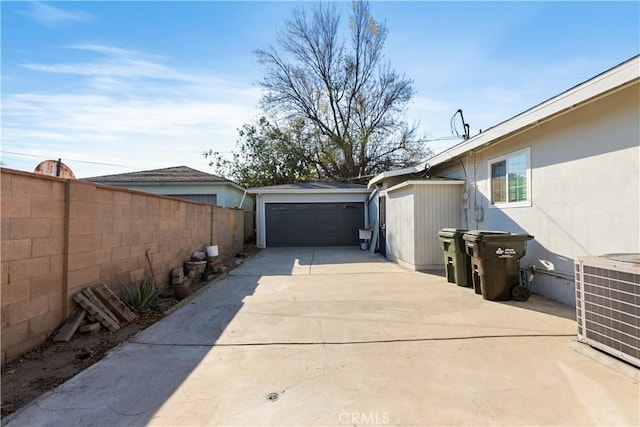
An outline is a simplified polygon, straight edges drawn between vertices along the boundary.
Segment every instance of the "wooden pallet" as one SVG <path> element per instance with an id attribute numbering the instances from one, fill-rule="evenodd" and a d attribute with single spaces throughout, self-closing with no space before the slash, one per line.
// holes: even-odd
<path id="1" fill-rule="evenodd" d="M 66 342 L 70 340 L 76 331 L 82 326 L 83 322 L 97 322 L 112 332 L 119 330 L 124 324 L 128 324 L 136 318 L 136 314 L 109 288 L 104 284 L 99 284 L 93 288 L 87 287 L 71 297 L 80 307 L 75 310 L 54 336 L 52 340 Z M 87 331 L 95 333 L 95 325 Z"/>

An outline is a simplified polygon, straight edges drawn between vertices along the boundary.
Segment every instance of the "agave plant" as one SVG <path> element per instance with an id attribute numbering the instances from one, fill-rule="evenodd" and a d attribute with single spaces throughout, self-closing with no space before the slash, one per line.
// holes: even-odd
<path id="1" fill-rule="evenodd" d="M 158 295 L 158 291 L 156 287 L 155 281 L 153 276 L 146 273 L 143 279 L 131 285 L 127 285 L 123 283 L 122 290 L 122 300 L 137 311 L 144 311 Z"/>

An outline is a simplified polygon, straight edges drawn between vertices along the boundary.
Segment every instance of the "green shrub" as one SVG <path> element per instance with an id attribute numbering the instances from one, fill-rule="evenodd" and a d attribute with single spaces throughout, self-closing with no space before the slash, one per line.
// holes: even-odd
<path id="1" fill-rule="evenodd" d="M 129 285 L 123 283 L 122 292 L 122 300 L 131 307 L 138 311 L 144 311 L 151 304 L 158 294 L 158 291 L 153 276 L 146 274 L 143 279 L 136 283 Z"/>

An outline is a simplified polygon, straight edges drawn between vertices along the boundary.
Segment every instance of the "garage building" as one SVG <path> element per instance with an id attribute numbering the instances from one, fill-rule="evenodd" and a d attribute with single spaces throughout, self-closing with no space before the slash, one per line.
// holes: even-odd
<path id="1" fill-rule="evenodd" d="M 371 191 L 363 185 L 328 182 L 311 182 L 265 187 L 253 188 L 248 191 L 256 197 L 256 216 L 257 246 L 262 247 L 346 246 L 359 246 L 358 229 L 368 227 L 368 222 L 366 205 Z"/>

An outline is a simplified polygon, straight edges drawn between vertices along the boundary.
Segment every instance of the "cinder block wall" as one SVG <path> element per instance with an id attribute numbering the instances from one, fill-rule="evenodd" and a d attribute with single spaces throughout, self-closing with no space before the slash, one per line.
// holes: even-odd
<path id="1" fill-rule="evenodd" d="M 76 306 L 71 297 L 86 286 L 103 281 L 118 293 L 122 282 L 128 283 L 140 279 L 149 269 L 147 253 L 158 285 L 168 284 L 171 269 L 181 265 L 195 250 L 204 250 L 205 246 L 217 244 L 222 257 L 233 256 L 243 245 L 243 211 L 195 203 L 123 189 L 119 189 L 76 180 L 66 180 L 5 169 L 1 169 L 2 263 L 1 300 L 2 364 L 43 342 L 49 334 L 59 327 Z"/>
<path id="2" fill-rule="evenodd" d="M 0 255 L 2 275 L 0 291 L 1 343 L 2 363 L 34 347 L 43 341 L 51 330 L 58 326 L 63 319 L 64 257 L 65 225 L 65 181 L 58 179 L 37 179 L 27 174 L 10 173 L 3 169 L 0 176 L 1 188 L 0 210 L 1 214 L 1 251 Z"/>

